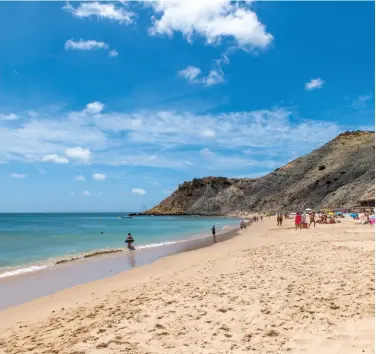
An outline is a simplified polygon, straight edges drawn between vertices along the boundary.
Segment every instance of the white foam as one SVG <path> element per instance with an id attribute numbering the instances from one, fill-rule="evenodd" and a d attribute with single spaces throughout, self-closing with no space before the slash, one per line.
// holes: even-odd
<path id="1" fill-rule="evenodd" d="M 149 244 L 136 247 L 136 249 L 140 249 L 151 248 L 159 247 L 167 245 L 175 244 L 181 242 L 188 241 L 186 240 L 182 240 L 180 241 L 168 241 L 160 243 L 154 244 Z"/>
<path id="2" fill-rule="evenodd" d="M 47 265 L 43 265 L 45 266 L 32 266 L 24 268 L 21 268 L 10 271 L 5 272 L 0 274 L 0 278 L 11 277 L 9 276 L 14 276 L 27 273 L 36 271 L 47 268 Z"/>

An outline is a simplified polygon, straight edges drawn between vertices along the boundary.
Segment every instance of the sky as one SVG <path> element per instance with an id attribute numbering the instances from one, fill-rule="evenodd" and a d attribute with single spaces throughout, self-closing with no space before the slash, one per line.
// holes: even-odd
<path id="1" fill-rule="evenodd" d="M 54 212 L 141 211 L 158 203 L 185 181 L 206 176 L 246 177 L 255 178 L 266 174 L 294 159 L 319 147 L 344 131 L 361 129 L 374 130 L 375 74 L 374 2 L 290 2 L 166 1 L 158 0 L 150 2 L 0 2 L 0 212 Z"/>

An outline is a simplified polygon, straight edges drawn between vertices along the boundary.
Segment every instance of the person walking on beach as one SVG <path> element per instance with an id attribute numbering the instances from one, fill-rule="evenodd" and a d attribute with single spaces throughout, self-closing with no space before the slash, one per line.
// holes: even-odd
<path id="1" fill-rule="evenodd" d="M 212 235 L 215 242 L 216 239 L 216 230 L 215 225 L 213 225 L 211 231 L 212 229 Z"/>
<path id="2" fill-rule="evenodd" d="M 297 212 L 295 218 L 295 229 L 297 230 L 298 228 L 301 229 L 301 224 L 302 220 L 301 216 L 299 212 Z"/>
<path id="3" fill-rule="evenodd" d="M 132 245 L 134 242 L 134 240 L 131 234 L 132 233 L 128 233 L 128 235 L 125 241 L 125 243 L 127 243 L 129 251 L 130 250 L 134 250 L 136 248 Z"/>
<path id="4" fill-rule="evenodd" d="M 314 211 L 309 214 L 310 218 L 310 219 L 309 228 L 313 222 L 314 226 L 314 228 L 316 223 L 315 218 L 315 213 Z"/>
<path id="5" fill-rule="evenodd" d="M 282 222 L 283 220 L 282 214 L 277 214 L 277 226 L 282 226 Z"/>
<path id="6" fill-rule="evenodd" d="M 263 220 L 263 216 L 261 214 L 260 218 L 262 222 Z"/>

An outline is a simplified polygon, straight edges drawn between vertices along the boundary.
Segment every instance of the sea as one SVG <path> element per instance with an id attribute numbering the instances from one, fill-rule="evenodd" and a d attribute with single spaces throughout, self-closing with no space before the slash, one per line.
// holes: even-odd
<path id="1" fill-rule="evenodd" d="M 219 233 L 238 223 L 238 219 L 214 217 L 186 216 L 143 216 L 127 217 L 129 213 L 19 213 L 15 214 L 0 214 L 0 278 L 4 278 L 37 271 L 43 269 L 67 262 L 108 253 L 125 251 L 126 247 L 124 241 L 129 231 L 135 239 L 136 252 L 141 249 L 160 247 L 210 235 L 213 224 Z"/>

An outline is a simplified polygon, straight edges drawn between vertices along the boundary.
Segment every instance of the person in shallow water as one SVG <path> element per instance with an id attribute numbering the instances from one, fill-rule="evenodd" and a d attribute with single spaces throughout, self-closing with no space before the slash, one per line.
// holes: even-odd
<path id="1" fill-rule="evenodd" d="M 216 230 L 215 225 L 213 225 L 211 231 L 212 229 L 212 234 L 214 238 L 216 235 Z"/>
<path id="2" fill-rule="evenodd" d="M 127 244 L 128 245 L 128 249 L 133 250 L 136 248 L 133 246 L 134 240 L 131 234 L 132 233 L 128 233 L 128 235 L 125 241 Z"/>

